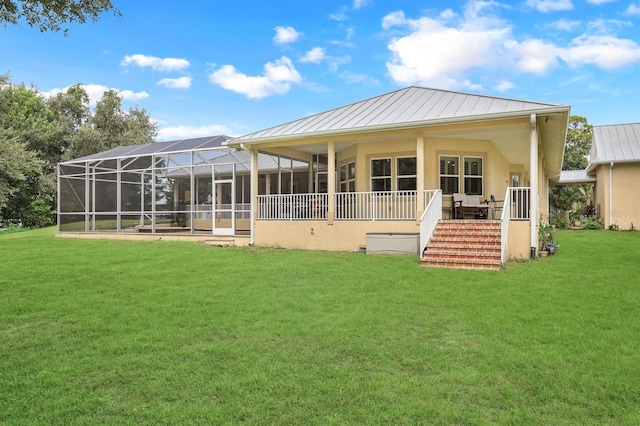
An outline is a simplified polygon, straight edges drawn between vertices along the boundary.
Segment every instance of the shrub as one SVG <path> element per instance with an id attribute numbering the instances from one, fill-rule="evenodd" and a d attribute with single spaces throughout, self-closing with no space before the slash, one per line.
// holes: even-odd
<path id="1" fill-rule="evenodd" d="M 550 223 L 558 229 L 567 229 L 569 226 L 569 221 L 566 217 L 562 216 L 556 216 L 556 217 L 552 219 Z"/>
<path id="2" fill-rule="evenodd" d="M 604 225 L 602 223 L 592 220 L 585 220 L 582 224 L 582 229 L 595 230 L 604 229 Z"/>

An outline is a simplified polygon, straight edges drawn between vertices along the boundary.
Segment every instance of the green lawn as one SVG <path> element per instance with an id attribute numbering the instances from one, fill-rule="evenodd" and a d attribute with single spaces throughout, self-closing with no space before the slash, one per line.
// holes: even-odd
<path id="1" fill-rule="evenodd" d="M 549 258 L 512 264 L 501 272 L 430 269 L 419 267 L 417 257 L 249 248 L 215 248 L 191 243 L 56 239 L 50 229 L 0 235 L 0 424 L 448 424 L 640 424 L 640 233 L 600 231 L 558 231 L 559 253 Z"/>

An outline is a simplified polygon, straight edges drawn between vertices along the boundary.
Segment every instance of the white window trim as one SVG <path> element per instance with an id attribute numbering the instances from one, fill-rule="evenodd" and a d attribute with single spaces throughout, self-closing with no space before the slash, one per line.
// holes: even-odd
<path id="1" fill-rule="evenodd" d="M 372 183 L 374 179 L 378 180 L 387 179 L 391 180 L 391 190 L 393 190 L 394 176 L 393 157 L 376 157 L 374 158 L 370 158 L 369 165 L 369 188 L 370 192 L 374 192 Z M 375 177 L 372 175 L 373 169 L 372 163 L 376 160 L 389 160 L 390 164 L 390 175 L 380 176 Z M 384 191 L 374 191 L 377 192 L 386 192 Z"/>
<path id="2" fill-rule="evenodd" d="M 394 176 L 392 183 L 392 187 L 397 191 L 399 191 L 399 187 L 398 182 L 399 179 L 414 178 L 416 179 L 416 191 L 417 187 L 417 156 L 413 155 L 409 155 L 405 156 L 398 156 L 394 158 L 394 162 L 392 166 L 392 173 Z M 412 175 L 398 175 L 398 160 L 403 159 L 408 159 L 406 158 L 416 160 L 416 174 Z M 409 190 L 402 190 L 405 191 L 411 191 Z"/>
<path id="3" fill-rule="evenodd" d="M 460 162 L 461 158 L 460 155 L 453 155 L 441 154 L 443 155 L 439 155 L 438 164 L 438 173 L 439 171 L 438 185 L 440 188 L 440 182 L 442 177 L 456 177 L 458 180 L 458 190 L 459 192 L 462 185 L 461 184 L 460 178 L 461 171 Z M 444 157 L 453 158 L 457 158 L 458 173 L 457 175 L 447 174 L 443 174 L 440 172 L 441 168 L 440 164 L 441 164 L 443 156 Z"/>
<path id="4" fill-rule="evenodd" d="M 462 186 L 465 186 L 465 182 L 466 178 L 479 179 L 481 180 L 481 190 L 479 196 L 483 196 L 485 187 L 485 176 L 484 172 L 485 168 L 485 163 L 486 161 L 484 156 L 472 155 L 468 155 L 463 157 L 463 161 L 462 166 L 460 169 L 460 173 L 462 174 Z M 481 159 L 482 161 L 480 175 L 466 175 L 464 165 L 467 159 Z M 467 193 L 467 187 L 464 188 L 465 193 Z"/>
<path id="5" fill-rule="evenodd" d="M 338 168 L 339 178 L 339 184 L 340 192 L 342 192 L 342 185 L 344 184 L 346 189 L 347 190 L 343 192 L 351 192 L 349 189 L 349 184 L 354 182 L 354 189 L 355 187 L 355 171 L 353 177 L 349 177 L 350 170 L 350 166 L 353 164 L 355 170 L 355 160 L 340 164 Z M 345 175 L 346 179 L 342 179 L 341 171 L 342 167 L 345 167 Z"/>

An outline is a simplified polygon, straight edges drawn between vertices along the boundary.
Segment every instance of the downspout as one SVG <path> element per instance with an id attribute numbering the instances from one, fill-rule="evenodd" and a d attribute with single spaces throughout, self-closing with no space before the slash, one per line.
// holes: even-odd
<path id="1" fill-rule="evenodd" d="M 609 229 L 612 229 L 613 221 L 613 172 L 614 162 L 610 162 L 609 177 Z"/>
<path id="2" fill-rule="evenodd" d="M 530 256 L 532 259 L 536 257 L 537 249 L 537 242 L 538 224 L 536 220 L 537 214 L 537 209 L 538 179 L 538 147 L 537 124 L 536 114 L 531 114 L 530 119 L 530 202 Z"/>

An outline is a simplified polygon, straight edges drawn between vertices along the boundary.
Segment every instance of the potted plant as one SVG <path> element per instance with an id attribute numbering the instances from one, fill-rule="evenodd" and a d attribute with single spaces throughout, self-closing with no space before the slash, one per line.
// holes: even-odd
<path id="1" fill-rule="evenodd" d="M 538 232 L 539 242 L 539 247 L 540 255 L 544 257 L 554 253 L 557 248 L 557 244 L 554 244 L 552 232 L 555 226 L 541 219 L 540 220 Z"/>

